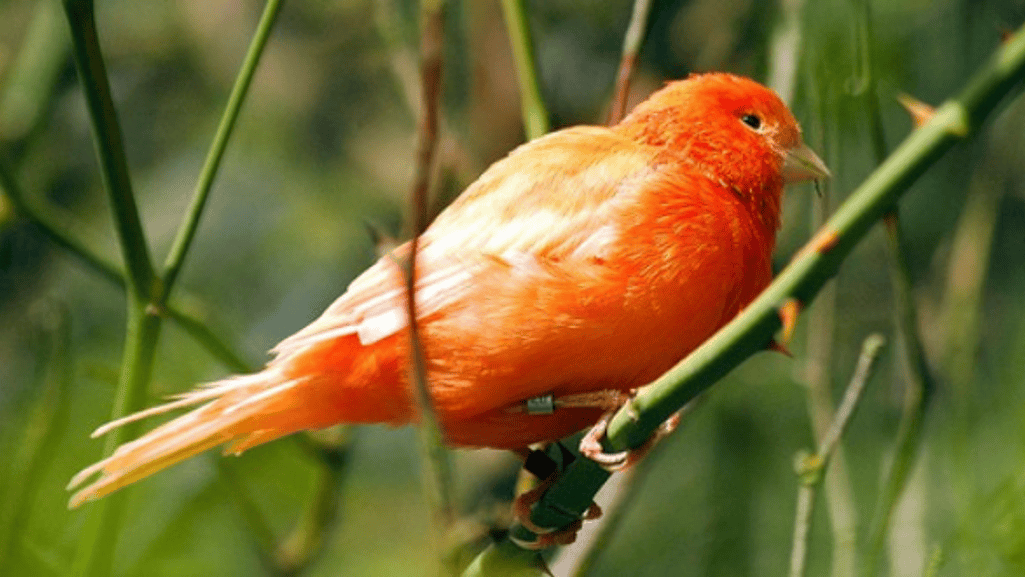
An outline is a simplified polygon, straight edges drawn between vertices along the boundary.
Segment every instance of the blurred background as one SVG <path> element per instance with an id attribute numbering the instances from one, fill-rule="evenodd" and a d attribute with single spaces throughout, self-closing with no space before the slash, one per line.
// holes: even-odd
<path id="1" fill-rule="evenodd" d="M 412 175 L 418 100 L 416 62 L 418 7 L 409 0 L 287 2 L 265 52 L 174 299 L 252 367 L 267 361 L 264 351 L 311 320 L 376 258 L 373 235 L 403 237 Z M 814 445 L 808 399 L 809 384 L 823 385 L 837 399 L 850 377 L 863 339 L 877 331 L 890 341 L 844 440 L 844 495 L 827 503 L 820 494 L 810 541 L 809 575 L 852 575 L 832 562 L 865 548 L 905 401 L 883 227 L 862 243 L 799 325 L 790 357 L 761 353 L 728 376 L 632 476 L 627 507 L 590 561 L 589 575 L 780 575 L 788 568 L 797 484 L 793 455 Z M 926 414 L 920 450 L 888 537 L 883 567 L 893 575 L 1024 575 L 1025 560 L 1025 163 L 1025 98 L 1010 102 L 969 142 L 958 145 L 925 174 L 901 202 L 902 225 L 925 352 L 937 385 Z M 690 71 L 726 70 L 770 83 L 789 99 L 811 143 L 836 175 L 822 198 L 807 186 L 789 191 L 775 262 L 780 269 L 809 236 L 819 213 L 839 204 L 878 163 L 871 130 L 871 89 L 876 88 L 885 148 L 892 149 L 914 128 L 895 97 L 903 92 L 934 105 L 956 92 L 1025 16 L 1021 0 L 902 0 L 872 2 L 871 27 L 864 26 L 865 3 L 848 1 L 656 0 L 632 90 L 633 102 Z M 364 426 L 310 439 L 285 439 L 226 460 L 213 454 L 191 460 L 130 488 L 127 516 L 114 563 L 116 575 L 422 575 L 437 557 L 414 430 Z M 68 512 L 64 487 L 72 474 L 100 457 L 103 445 L 88 434 L 110 415 L 124 337 L 124 292 L 52 242 L 0 195 L 0 574 L 70 575 L 88 507 Z M 223 0 L 142 1 L 99 0 L 96 15 L 140 209 L 155 261 L 162 262 L 186 205 L 263 5 L 259 2 Z M 0 2 L 0 152 L 31 203 L 60 223 L 63 231 L 113 262 L 121 262 L 106 196 L 100 184 L 88 118 L 70 54 L 67 24 L 55 0 Z M 483 170 L 524 139 L 514 65 L 498 1 L 449 1 L 446 19 L 442 130 L 433 206 L 438 210 Z M 554 127 L 605 121 L 632 2 L 526 1 L 543 95 Z M 504 524 L 518 463 L 494 451 L 457 451 L 453 456 L 463 541 L 484 544 L 490 527 Z M 147 404 L 236 370 L 172 321 L 164 323 Z M 290 574 L 288 538 L 297 526 L 318 529 Z M 324 523 L 308 525 L 311 511 L 331 511 Z M 325 468 L 322 443 L 328 443 L 335 465 Z M 286 544 L 276 555 L 268 545 L 271 537 Z"/>

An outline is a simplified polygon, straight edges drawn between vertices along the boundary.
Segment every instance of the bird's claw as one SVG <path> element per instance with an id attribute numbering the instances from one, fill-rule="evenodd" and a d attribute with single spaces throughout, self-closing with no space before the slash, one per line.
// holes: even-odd
<path id="1" fill-rule="evenodd" d="M 535 539 L 531 541 L 525 541 L 510 534 L 508 538 L 521 548 L 532 550 L 538 550 L 560 545 L 568 545 L 575 542 L 577 534 L 582 527 L 584 521 L 599 519 L 602 515 L 602 510 L 597 504 L 592 502 L 580 518 L 564 527 L 558 528 L 539 526 L 531 521 L 531 514 L 533 506 L 538 503 L 543 495 L 558 478 L 558 474 L 551 474 L 532 489 L 518 496 L 514 501 L 512 508 L 515 521 L 536 535 Z"/>
<path id="2" fill-rule="evenodd" d="M 598 464 L 608 472 L 615 472 L 624 470 L 632 466 L 639 461 L 663 438 L 675 430 L 680 422 L 680 412 L 675 413 L 659 426 L 657 430 L 641 446 L 634 449 L 612 453 L 606 453 L 602 447 L 601 440 L 605 435 L 614 411 L 609 411 L 581 438 L 579 449 L 582 455 Z"/>

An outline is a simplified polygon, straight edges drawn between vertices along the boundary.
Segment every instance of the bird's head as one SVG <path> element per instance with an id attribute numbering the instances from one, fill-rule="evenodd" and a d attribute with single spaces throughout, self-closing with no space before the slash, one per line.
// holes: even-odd
<path id="1" fill-rule="evenodd" d="M 616 128 L 623 133 L 646 144 L 665 147 L 670 155 L 692 165 L 708 177 L 728 187 L 750 204 L 773 225 L 778 223 L 779 197 L 784 184 L 829 177 L 829 169 L 803 142 L 799 125 L 787 107 L 773 91 L 749 79 L 725 73 L 693 74 L 687 79 L 670 83 L 635 108 Z"/>

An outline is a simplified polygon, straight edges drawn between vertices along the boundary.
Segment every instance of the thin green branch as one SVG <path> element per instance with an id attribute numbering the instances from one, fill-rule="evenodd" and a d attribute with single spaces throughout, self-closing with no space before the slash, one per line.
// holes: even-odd
<path id="1" fill-rule="evenodd" d="M 548 115 L 537 79 L 536 64 L 530 28 L 524 9 L 525 0 L 501 0 L 502 7 L 515 63 L 520 92 L 521 106 L 527 141 L 532 140 L 549 132 L 550 126 Z"/>
<path id="2" fill-rule="evenodd" d="M 83 244 L 65 232 L 67 227 L 55 223 L 29 203 L 6 162 L 0 159 L 0 186 L 4 191 L 15 216 L 23 218 L 37 228 L 55 244 L 66 250 L 88 268 L 115 285 L 125 288 L 124 274 L 113 264 L 94 253 Z"/>
<path id="3" fill-rule="evenodd" d="M 422 106 L 417 138 L 417 154 L 413 186 L 410 197 L 412 225 L 409 260 L 406 264 L 406 310 L 409 321 L 410 373 L 419 419 L 420 440 L 427 474 L 427 482 L 433 503 L 440 542 L 454 521 L 451 469 L 440 422 L 436 414 L 428 383 L 427 354 L 419 329 L 416 300 L 417 261 L 419 237 L 427 226 L 427 200 L 438 135 L 438 123 L 444 41 L 444 0 L 422 0 L 421 5 L 420 70 Z"/>
<path id="4" fill-rule="evenodd" d="M 240 373 L 248 373 L 253 372 L 258 368 L 252 363 L 247 361 L 224 340 L 214 333 L 212 329 L 203 321 L 179 308 L 174 302 L 161 309 L 162 314 L 173 321 L 181 328 L 194 340 L 206 349 L 211 355 L 233 371 Z"/>
<path id="5" fill-rule="evenodd" d="M 652 3 L 651 0 L 635 0 L 629 24 L 625 33 L 620 64 L 618 69 L 615 92 L 610 111 L 608 124 L 612 125 L 618 123 L 625 115 L 629 94 L 631 77 L 637 61 L 644 38 Z"/>
<path id="6" fill-rule="evenodd" d="M 815 454 L 810 455 L 806 454 L 799 455 L 794 467 L 801 483 L 799 488 L 789 577 L 804 577 L 805 570 L 815 493 L 823 478 L 822 474 L 827 468 L 831 458 L 856 408 L 862 393 L 871 375 L 875 362 L 885 343 L 885 339 L 880 335 L 874 334 L 865 339 L 856 368 L 840 406 L 834 414 L 826 432 L 818 442 L 818 448 Z"/>
<path id="7" fill-rule="evenodd" d="M 72 50 L 91 121 L 102 179 L 110 200 L 120 245 L 127 271 L 128 288 L 140 300 L 148 300 L 153 294 L 156 282 L 145 237 L 131 184 L 121 131 L 112 99 L 108 80 L 98 38 L 92 0 L 63 0 L 72 40 Z"/>
<path id="8" fill-rule="evenodd" d="M 873 37 L 870 0 L 856 0 L 856 35 L 855 48 L 857 52 L 856 62 L 858 68 L 855 72 L 855 81 L 854 92 L 865 100 L 869 119 L 870 138 L 874 155 L 877 163 L 881 163 L 886 157 L 887 151 L 884 129 L 879 107 L 879 98 L 877 92 L 877 81 L 874 68 L 872 50 L 872 41 Z"/>
<path id="9" fill-rule="evenodd" d="M 779 275 L 744 311 L 659 379 L 640 390 L 629 409 L 619 411 L 611 420 L 604 448 L 614 451 L 640 446 L 674 411 L 708 388 L 750 356 L 765 349 L 781 325 L 777 307 L 790 298 L 807 303 L 835 273 L 845 258 L 877 221 L 887 214 L 910 185 L 956 142 L 968 137 L 1025 76 L 1025 27 L 1007 39 L 988 62 L 982 66 L 960 95 L 944 104 L 929 123 L 914 132 L 853 193 L 810 242 Z M 574 521 L 587 509 L 595 493 L 609 474 L 588 458 L 574 462 L 534 507 L 531 519 L 538 526 L 559 527 Z M 510 545 L 505 541 L 484 551 L 473 566 L 510 562 Z M 519 524 L 512 529 L 518 539 L 529 543 L 537 537 Z M 513 556 L 531 561 L 534 557 L 522 551 Z"/>
<path id="10" fill-rule="evenodd" d="M 172 288 L 177 278 L 197 229 L 200 219 L 229 140 L 267 42 L 281 8 L 282 0 L 268 0 L 232 90 L 225 110 L 218 126 L 217 131 L 200 173 L 192 201 L 177 234 L 164 266 L 162 281 L 162 291 L 158 300 L 158 304 L 166 303 Z"/>
<path id="11" fill-rule="evenodd" d="M 238 515 L 242 519 L 245 532 L 252 540 L 253 547 L 261 563 L 268 573 L 274 573 L 277 567 L 277 561 L 273 553 L 277 547 L 277 539 L 273 530 L 257 504 L 250 494 L 241 479 L 237 469 L 238 465 L 232 460 L 218 457 L 214 457 L 214 465 L 218 471 L 218 479 L 225 493 L 235 505 Z"/>
<path id="12" fill-rule="evenodd" d="M 0 158 L 0 189 L 3 189 L 10 208 L 16 217 L 22 218 L 34 226 L 55 244 L 63 249 L 105 280 L 125 290 L 124 274 L 118 267 L 96 254 L 75 238 L 65 232 L 69 227 L 53 222 L 51 218 L 29 203 L 6 163 Z M 161 313 L 175 322 L 217 359 L 233 370 L 240 372 L 252 372 L 254 365 L 243 360 L 242 356 L 214 333 L 206 324 L 194 316 L 186 312 L 176 303 L 172 302 L 161 308 Z"/>
<path id="13" fill-rule="evenodd" d="M 304 445 L 311 449 L 320 469 L 312 502 L 291 535 L 278 547 L 276 555 L 276 574 L 286 577 L 300 575 L 319 557 L 328 539 L 328 535 L 337 518 L 340 505 L 340 494 L 338 488 L 345 476 L 349 453 L 349 444 L 345 426 L 338 426 L 329 431 L 330 438 L 324 439 L 322 433 L 300 437 Z"/>
<path id="14" fill-rule="evenodd" d="M 906 252 L 902 243 L 897 212 L 895 207 L 893 212 L 884 219 L 888 242 L 889 267 L 894 294 L 897 331 L 905 377 L 905 389 L 903 413 L 896 440 L 896 451 L 885 479 L 873 517 L 866 556 L 868 575 L 874 574 L 880 557 L 893 512 L 904 490 L 921 441 L 921 424 L 934 387 L 918 328 L 918 318 L 912 293 L 912 284 Z M 877 163 L 883 162 L 887 154 L 885 137 L 872 55 L 872 25 L 870 0 L 858 0 L 858 42 L 860 70 L 859 88 L 865 102 L 872 147 Z"/>
<path id="15" fill-rule="evenodd" d="M 832 394 L 832 369 L 838 280 L 833 279 L 824 286 L 808 312 L 807 345 L 802 376 L 807 388 L 806 400 L 815 438 L 820 441 L 826 433 L 834 413 Z M 834 451 L 831 465 L 824 477 L 825 495 L 832 533 L 832 577 L 853 577 L 857 562 L 857 510 L 843 446 Z M 807 92 L 812 111 L 811 133 L 816 140 L 815 148 L 823 152 L 829 166 L 839 166 L 841 162 L 840 143 L 835 115 L 837 110 L 836 93 L 828 88 L 828 83 L 818 82 L 810 64 L 807 70 Z M 812 230 L 817 230 L 829 219 L 835 182 L 815 183 L 818 193 L 813 201 Z"/>
<path id="16" fill-rule="evenodd" d="M 884 479 L 871 524 L 866 559 L 867 574 L 872 576 L 876 572 L 893 513 L 904 490 L 910 473 L 916 459 L 921 441 L 922 426 L 927 408 L 935 390 L 935 385 L 923 351 L 919 333 L 917 315 L 913 300 L 909 268 L 899 229 L 899 222 L 895 211 L 885 219 L 890 260 L 890 271 L 894 294 L 897 331 L 905 377 L 904 405 L 895 443 L 895 450 L 892 461 Z"/>

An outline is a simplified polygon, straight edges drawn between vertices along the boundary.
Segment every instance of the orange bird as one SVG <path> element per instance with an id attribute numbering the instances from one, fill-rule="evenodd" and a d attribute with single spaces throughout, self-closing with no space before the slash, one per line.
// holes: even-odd
<path id="1" fill-rule="evenodd" d="M 447 443 L 456 446 L 518 449 L 535 442 L 556 440 L 594 424 L 623 394 L 658 377 L 733 317 L 769 283 L 783 184 L 828 176 L 826 166 L 802 142 L 800 128 L 783 102 L 770 90 L 749 79 L 712 72 L 667 84 L 613 127 L 580 126 L 561 130 L 524 144 L 486 170 L 421 236 L 417 264 L 417 319 L 426 354 L 429 388 Z M 261 372 L 206 384 L 167 403 L 102 426 L 94 437 L 122 424 L 181 407 L 201 406 L 153 430 L 76 475 L 69 489 L 101 475 L 71 498 L 71 506 L 100 497 L 191 456 L 224 443 L 232 454 L 295 432 L 343 423 L 407 424 L 417 419 L 408 370 L 409 340 L 402 262 L 409 252 L 408 242 L 363 272 L 319 318 L 272 349 L 275 356 Z M 525 408 L 528 399 L 554 398 L 554 410 L 536 412 Z"/>

